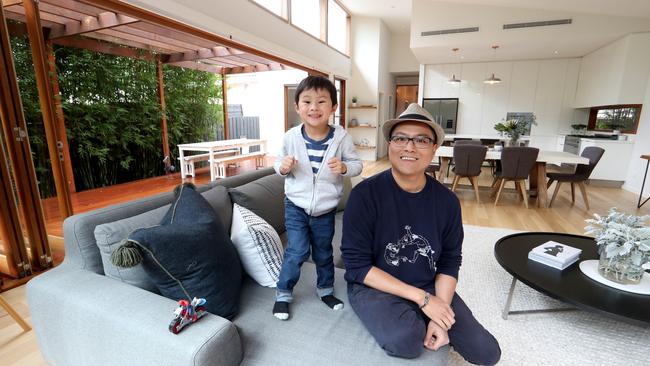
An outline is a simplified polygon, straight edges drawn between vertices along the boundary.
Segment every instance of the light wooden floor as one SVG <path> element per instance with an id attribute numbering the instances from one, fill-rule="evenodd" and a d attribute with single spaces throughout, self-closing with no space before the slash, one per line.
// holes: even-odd
<path id="1" fill-rule="evenodd" d="M 530 231 L 547 231 L 583 234 L 584 220 L 591 217 L 594 212 L 605 213 L 611 207 L 617 207 L 622 211 L 639 215 L 650 214 L 650 203 L 637 211 L 636 206 L 638 196 L 621 189 L 587 186 L 591 208 L 587 212 L 579 194 L 576 195 L 576 203 L 572 205 L 569 187 L 563 187 L 552 208 L 537 209 L 532 201 L 531 209 L 525 209 L 522 201 L 518 200 L 513 190 L 503 193 L 499 205 L 495 207 L 489 196 L 489 186 L 492 182 L 488 167 L 484 167 L 484 174 L 480 177 L 481 193 L 481 204 L 476 203 L 473 191 L 467 184 L 456 190 L 462 206 L 464 223 L 473 225 L 506 228 Z M 39 351 L 34 332 L 25 332 L 0 308 L 0 358 L 2 366 L 17 365 L 25 366 L 36 365 L 45 365 Z M 17 311 L 29 320 L 29 310 L 27 306 L 24 285 L 1 294 Z M 390 167 L 386 159 L 381 161 L 365 164 L 363 176 L 367 177 Z"/>

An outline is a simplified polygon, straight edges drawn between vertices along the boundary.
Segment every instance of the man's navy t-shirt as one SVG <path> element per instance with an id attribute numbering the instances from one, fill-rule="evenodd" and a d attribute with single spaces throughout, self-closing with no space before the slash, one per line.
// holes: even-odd
<path id="1" fill-rule="evenodd" d="M 345 279 L 349 282 L 362 284 L 371 267 L 375 266 L 404 282 L 419 288 L 433 288 L 435 281 L 435 274 L 442 273 L 457 278 L 461 260 L 461 252 L 463 233 L 460 204 L 454 193 L 432 178 L 428 176 L 425 186 L 419 193 L 410 193 L 403 190 L 398 186 L 389 169 L 363 181 L 356 186 L 351 193 L 344 212 L 343 233 L 341 250 L 346 270 Z"/>

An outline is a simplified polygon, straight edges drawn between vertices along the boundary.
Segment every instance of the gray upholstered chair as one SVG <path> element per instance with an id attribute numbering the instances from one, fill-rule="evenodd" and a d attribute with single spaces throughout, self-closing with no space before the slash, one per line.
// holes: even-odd
<path id="1" fill-rule="evenodd" d="M 430 163 L 425 170 L 426 174 L 427 173 L 435 179 L 437 179 L 436 174 L 440 169 L 440 161 L 438 164 Z"/>
<path id="2" fill-rule="evenodd" d="M 550 208 L 557 195 L 560 187 L 562 183 L 567 182 L 571 183 L 571 191 L 572 203 L 575 203 L 575 184 L 577 184 L 581 191 L 587 211 L 589 207 L 588 199 L 584 182 L 588 179 L 594 168 L 601 158 L 605 151 L 605 150 L 599 147 L 590 146 L 592 147 L 586 147 L 581 154 L 581 156 L 589 159 L 589 164 L 578 164 L 574 173 L 547 173 L 548 180 L 547 187 L 548 189 L 554 181 L 557 181 L 556 187 L 548 207 Z"/>
<path id="3" fill-rule="evenodd" d="M 495 206 L 496 206 L 500 197 L 503 188 L 506 181 L 515 181 L 515 187 L 522 197 L 526 208 L 528 208 L 528 199 L 525 184 L 525 180 L 529 175 L 536 161 L 540 149 L 529 147 L 507 147 L 502 150 L 501 157 L 502 171 L 497 173 L 495 184 L 493 184 L 492 196 L 496 193 Z"/>
<path id="4" fill-rule="evenodd" d="M 454 139 L 453 144 L 454 147 L 458 146 L 469 145 L 482 145 L 482 141 L 478 140 L 463 138 L 458 138 L 460 139 Z M 449 169 L 456 163 L 453 159 L 450 164 L 447 167 L 447 176 L 449 176 Z"/>
<path id="5" fill-rule="evenodd" d="M 480 202 L 477 177 L 481 174 L 481 168 L 487 152 L 487 146 L 468 144 L 463 144 L 465 145 L 455 146 L 453 152 L 453 157 L 455 164 L 454 171 L 455 175 L 452 186 L 452 191 L 455 191 L 460 178 L 464 177 L 468 178 L 475 191 L 477 202 Z"/>

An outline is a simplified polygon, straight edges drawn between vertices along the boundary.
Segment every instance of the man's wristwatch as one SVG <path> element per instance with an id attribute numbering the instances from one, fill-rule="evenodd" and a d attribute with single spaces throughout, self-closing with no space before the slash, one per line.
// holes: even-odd
<path id="1" fill-rule="evenodd" d="M 430 295 L 429 293 L 425 291 L 424 299 L 423 303 L 420 307 L 420 309 L 422 309 L 429 303 L 430 299 Z"/>

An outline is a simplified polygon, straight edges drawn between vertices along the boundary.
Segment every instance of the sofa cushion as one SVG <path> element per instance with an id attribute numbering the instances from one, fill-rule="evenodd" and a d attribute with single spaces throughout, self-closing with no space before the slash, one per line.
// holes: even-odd
<path id="1" fill-rule="evenodd" d="M 107 276 L 152 292 L 158 293 L 158 289 L 146 273 L 141 265 L 126 268 L 118 267 L 112 264 L 110 260 L 111 254 L 120 246 L 122 241 L 128 237 L 131 232 L 139 228 L 152 226 L 158 224 L 169 209 L 170 205 L 166 205 L 156 209 L 131 217 L 113 222 L 96 226 L 94 233 L 97 244 L 100 250 L 101 257 L 105 275 Z"/>
<path id="2" fill-rule="evenodd" d="M 260 286 L 250 280 L 245 280 L 242 289 L 242 300 L 239 315 L 233 319 L 233 323 L 237 326 L 244 351 L 243 365 L 379 365 L 447 365 L 449 346 L 445 346 L 436 352 L 424 350 L 422 355 L 416 359 L 403 359 L 387 356 L 366 329 L 350 306 L 348 300 L 345 281 L 343 277 L 344 270 L 335 268 L 335 293 L 345 304 L 344 309 L 336 311 L 329 309 L 317 296 L 314 288 L 316 281 L 316 269 L 314 264 L 307 262 L 302 265 L 300 280 L 293 290 L 294 301 L 291 305 L 291 317 L 289 321 L 282 322 L 273 317 L 271 313 L 275 297 L 274 290 Z"/>
<path id="3" fill-rule="evenodd" d="M 231 235 L 231 239 L 237 250 L 245 272 L 261 285 L 268 287 L 276 287 L 282 265 L 283 253 L 283 247 L 277 232 L 264 220 L 249 210 L 237 204 L 234 203 Z"/>
<path id="4" fill-rule="evenodd" d="M 285 232 L 284 217 L 284 177 L 274 174 L 259 179 L 236 188 L 230 188 L 229 191 L 232 202 L 244 207 L 250 210 L 270 224 L 279 234 Z"/>
<path id="5" fill-rule="evenodd" d="M 227 318 L 232 318 L 238 310 L 241 275 L 241 266 L 237 253 L 220 220 L 207 201 L 189 185 L 184 185 L 177 188 L 176 200 L 172 204 L 159 225 L 138 229 L 130 234 L 128 246 L 140 249 L 144 254 L 142 263 L 144 268 L 162 295 L 174 300 L 201 297 L 207 299 L 206 310 L 214 314 Z M 127 245 L 123 245 L 112 257 L 115 263 L 125 263 L 124 249 Z"/>
<path id="6" fill-rule="evenodd" d="M 217 214 L 221 221 L 223 228 L 225 228 L 228 234 L 230 234 L 230 230 L 232 223 L 232 203 L 227 188 L 220 186 L 216 186 L 200 194 L 208 201 L 208 202 L 213 209 Z"/>
<path id="7" fill-rule="evenodd" d="M 106 276 L 119 280 L 158 294 L 158 290 L 140 264 L 129 268 L 121 268 L 111 264 L 110 257 L 112 253 L 131 232 L 139 228 L 148 227 L 159 224 L 171 206 L 168 204 L 141 214 L 116 221 L 96 226 L 94 232 L 95 240 L 100 251 L 103 268 Z M 229 232 L 232 219 L 232 204 L 226 188 L 217 186 L 201 193 L 220 218 L 224 228 Z"/>

